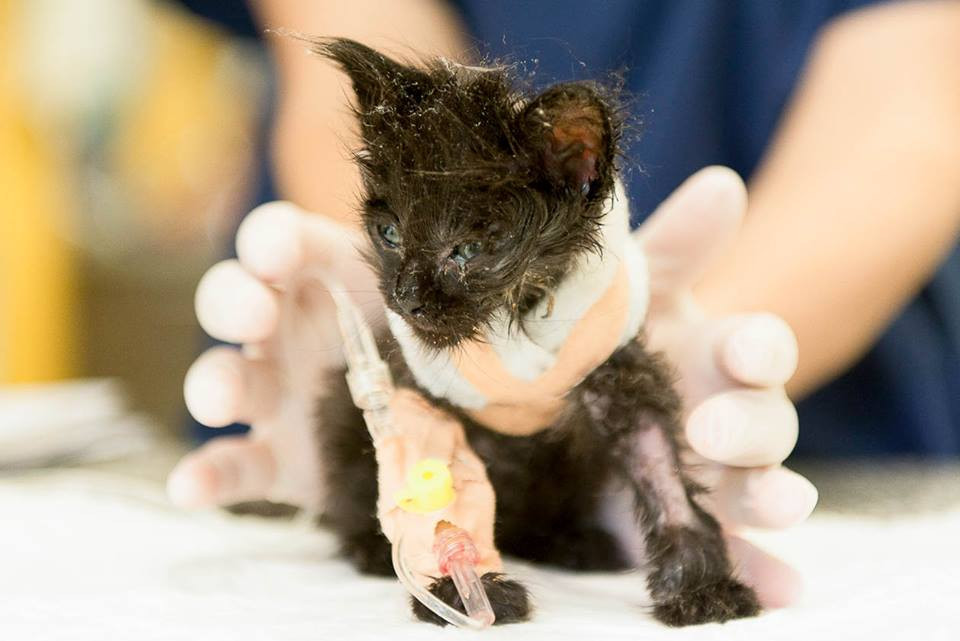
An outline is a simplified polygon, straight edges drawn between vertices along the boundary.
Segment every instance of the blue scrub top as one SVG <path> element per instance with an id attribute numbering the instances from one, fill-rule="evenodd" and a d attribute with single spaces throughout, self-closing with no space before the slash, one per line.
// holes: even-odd
<path id="1" fill-rule="evenodd" d="M 642 122 L 642 137 L 627 141 L 624 176 L 637 225 L 686 177 L 708 164 L 728 165 L 749 180 L 773 134 L 818 31 L 838 15 L 875 3 L 868 0 L 593 0 L 522 1 L 518 0 L 455 0 L 455 4 L 473 37 L 474 50 L 482 56 L 516 61 L 534 87 L 567 80 L 608 78 L 613 71 L 622 74 L 631 113 Z M 921 294 L 909 303 L 867 355 L 847 373 L 799 404 L 801 423 L 798 456 L 860 456 L 908 453 L 942 457 L 960 455 L 960 250 L 958 246 Z M 224 21 L 224 2 L 186 1 L 195 9 Z M 239 31 L 255 32 L 249 19 L 232 9 L 228 17 Z"/>

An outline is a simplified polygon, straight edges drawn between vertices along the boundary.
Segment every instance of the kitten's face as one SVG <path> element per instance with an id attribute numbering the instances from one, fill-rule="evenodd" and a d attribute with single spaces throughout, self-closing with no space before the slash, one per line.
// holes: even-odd
<path id="1" fill-rule="evenodd" d="M 450 347 L 465 339 L 476 337 L 498 309 L 520 307 L 524 293 L 549 289 L 551 273 L 566 265 L 568 256 L 547 258 L 536 245 L 542 234 L 527 222 L 541 218 L 549 204 L 532 190 L 492 190 L 481 192 L 449 185 L 442 187 L 433 179 L 415 190 L 408 180 L 402 197 L 372 198 L 366 202 L 363 216 L 373 248 L 369 256 L 379 275 L 381 288 L 389 308 L 402 317 L 424 343 L 437 348 Z M 430 195 L 435 189 L 444 195 L 440 198 Z"/>
<path id="2" fill-rule="evenodd" d="M 528 101 L 512 92 L 503 71 L 471 71 L 436 62 L 425 71 L 403 66 L 359 44 L 343 39 L 317 44 L 319 52 L 337 61 L 352 78 L 357 98 L 357 111 L 364 147 L 356 156 L 364 175 L 365 195 L 362 216 L 373 247 L 367 255 L 379 275 L 381 290 L 390 309 L 401 316 L 425 345 L 444 349 L 480 335 L 498 312 L 515 320 L 555 287 L 579 253 L 596 249 L 603 201 L 612 192 L 615 131 L 608 105 L 592 90 L 580 85 L 559 85 Z"/>

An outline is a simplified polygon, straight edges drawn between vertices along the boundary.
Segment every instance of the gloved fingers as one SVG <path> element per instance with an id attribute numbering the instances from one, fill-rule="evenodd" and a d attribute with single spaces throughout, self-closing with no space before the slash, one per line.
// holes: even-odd
<path id="1" fill-rule="evenodd" d="M 784 320 L 775 315 L 758 313 L 727 318 L 720 323 L 715 342 L 715 354 L 718 367 L 736 383 L 759 387 L 782 387 L 795 373 L 798 361 L 798 346 L 794 333 Z"/>
<path id="2" fill-rule="evenodd" d="M 803 591 L 803 579 L 799 572 L 789 565 L 742 538 L 728 535 L 727 540 L 729 553 L 737 575 L 748 585 L 754 588 L 763 607 L 769 609 L 783 608 L 794 604 L 801 598 Z"/>
<path id="3" fill-rule="evenodd" d="M 274 201 L 259 206 L 244 219 L 237 233 L 236 249 L 241 264 L 252 274 L 268 283 L 279 284 L 287 282 L 304 269 L 314 265 L 335 266 L 347 252 L 353 252 L 361 237 L 357 232 L 325 216 L 305 212 L 290 202 Z"/>
<path id="4" fill-rule="evenodd" d="M 708 460 L 738 467 L 753 467 L 779 464 L 789 455 L 796 443 L 798 435 L 798 421 L 796 409 L 781 389 L 736 389 L 710 396 L 694 408 L 687 419 L 686 434 L 688 442 L 693 450 Z"/>
<path id="5" fill-rule="evenodd" d="M 700 278 L 708 266 L 732 241 L 742 221 L 746 208 L 746 189 L 740 177 L 728 167 L 712 166 L 701 170 L 689 178 L 669 196 L 634 234 L 635 241 L 640 243 L 649 261 L 651 290 L 653 297 L 673 294 L 691 286 Z"/>
<path id="6" fill-rule="evenodd" d="M 791 527 L 807 519 L 815 508 L 818 498 L 818 493 L 814 485 L 804 477 L 782 466 L 773 466 L 761 468 L 725 468 L 708 496 L 714 515 L 724 523 L 741 527 L 750 527 L 780 529 Z"/>
<path id="7" fill-rule="evenodd" d="M 195 298 L 196 314 L 202 328 L 212 337 L 231 343 L 256 343 L 266 340 L 277 331 L 279 312 L 279 304 L 276 292 L 248 272 L 235 260 L 226 260 L 215 265 L 207 271 L 199 283 Z"/>
<path id="8" fill-rule="evenodd" d="M 777 316 L 764 313 L 744 314 L 707 318 L 697 313 L 695 317 L 667 319 L 650 334 L 653 349 L 663 349 L 671 356 L 680 373 L 679 386 L 687 402 L 689 412 L 698 403 L 719 393 L 741 389 L 768 389 L 781 391 L 784 384 L 795 373 L 798 357 L 797 341 L 789 326 Z"/>
<path id="9" fill-rule="evenodd" d="M 331 279 L 345 289 L 370 323 L 375 326 L 383 319 L 383 304 L 375 274 L 362 259 L 358 250 L 365 242 L 363 235 L 356 229 L 322 215 L 305 212 L 289 202 L 276 201 L 260 205 L 245 218 L 237 234 L 237 251 L 240 264 L 250 275 L 273 288 L 285 291 L 296 288 L 297 315 L 304 318 L 317 318 L 315 336 L 321 340 L 323 351 L 339 353 L 339 340 L 332 316 L 333 304 L 327 292 Z M 326 362 L 336 362 L 327 353 L 320 356 Z M 317 273 L 316 269 L 324 270 L 322 276 Z"/>
<path id="10" fill-rule="evenodd" d="M 238 349 L 221 346 L 209 349 L 198 358 L 189 369 L 184 382 L 184 397 L 189 412 L 198 422 L 211 427 L 222 427 L 236 422 L 251 423 L 269 415 L 274 411 L 279 393 L 275 371 L 266 361 L 252 361 L 245 358 Z"/>
<path id="11" fill-rule="evenodd" d="M 276 478 L 276 466 L 273 454 L 268 443 L 243 436 L 213 439 L 200 448 L 186 455 L 171 472 L 167 484 L 167 493 L 172 502 L 180 507 L 195 508 L 228 505 L 245 501 L 260 500 L 268 496 Z"/>

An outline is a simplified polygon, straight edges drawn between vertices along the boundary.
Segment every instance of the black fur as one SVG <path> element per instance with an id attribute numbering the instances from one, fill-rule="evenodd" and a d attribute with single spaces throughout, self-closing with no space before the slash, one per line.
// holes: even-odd
<path id="1" fill-rule="evenodd" d="M 505 70 L 474 71 L 437 61 L 420 70 L 399 63 L 348 39 L 314 42 L 316 51 L 336 61 L 350 76 L 357 96 L 356 110 L 364 146 L 356 158 L 364 172 L 365 198 L 362 215 L 373 244 L 368 257 L 379 276 L 386 304 L 412 326 L 423 345 L 441 350 L 481 336 L 495 311 L 505 308 L 522 330 L 523 315 L 551 293 L 581 253 L 598 250 L 601 204 L 612 192 L 620 124 L 613 104 L 598 88 L 579 84 L 558 85 L 531 99 L 515 94 Z M 674 626 L 754 615 L 759 609 L 754 593 L 733 578 L 719 526 L 694 500 L 700 490 L 685 474 L 678 455 L 681 405 L 663 360 L 647 352 L 640 339 L 620 349 L 569 393 L 565 411 L 550 427 L 530 437 L 506 436 L 483 427 L 441 398 L 433 401 L 462 420 L 470 444 L 485 464 L 498 498 L 494 537 L 501 552 L 576 570 L 621 570 L 628 564 L 615 539 L 597 524 L 598 499 L 613 479 L 627 482 L 634 498 L 638 527 L 645 537 L 655 617 Z M 373 445 L 340 373 L 332 378 L 320 409 L 320 442 L 329 497 L 325 520 L 339 536 L 344 553 L 362 572 L 389 573 L 389 547 L 376 518 L 377 482 Z M 486 575 L 500 623 L 526 619 L 530 606 L 525 588 L 502 577 Z M 399 386 L 417 387 L 392 339 L 384 338 L 382 346 Z M 447 579 L 439 579 L 431 589 L 451 604 L 460 604 Z M 656 435 L 667 453 L 644 451 L 644 435 Z M 646 457 L 665 457 L 668 465 L 642 465 Z M 433 617 L 415 605 L 417 615 L 429 621 Z"/>
<path id="2" fill-rule="evenodd" d="M 479 337 L 494 311 L 505 307 L 519 323 L 524 312 L 555 287 L 579 252 L 597 250 L 602 203 L 614 185 L 614 156 L 620 129 L 615 111 L 596 90 L 580 85 L 558 85 L 530 101 L 512 91 L 509 77 L 501 71 L 478 71 L 433 61 L 424 71 L 401 65 L 357 43 L 342 39 L 315 43 L 315 50 L 339 63 L 354 83 L 363 147 L 355 156 L 364 176 L 363 220 L 373 245 L 367 257 L 381 278 L 381 290 L 389 307 L 407 318 L 425 345 L 448 348 L 465 339 Z M 459 260 L 456 249 L 475 242 L 481 249 L 470 261 Z M 379 230 L 393 224 L 401 240 L 394 247 L 385 242 Z"/>
<path id="3" fill-rule="evenodd" d="M 520 622 L 528 617 L 531 609 L 528 592 L 520 583 L 505 578 L 500 573 L 487 573 L 482 576 L 481 580 L 495 616 L 495 622 L 499 625 Z M 450 577 L 441 577 L 433 582 L 429 588 L 430 592 L 461 612 L 465 612 L 462 602 Z M 446 621 L 439 617 L 415 599 L 410 599 L 414 614 L 421 620 L 443 626 L 446 625 Z"/>

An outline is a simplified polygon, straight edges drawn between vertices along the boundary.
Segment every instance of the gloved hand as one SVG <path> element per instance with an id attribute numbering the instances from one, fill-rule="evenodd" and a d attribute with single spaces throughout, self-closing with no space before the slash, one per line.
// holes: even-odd
<path id="1" fill-rule="evenodd" d="M 299 277 L 319 266 L 349 289 L 357 305 L 373 319 L 381 316 L 382 303 L 374 277 L 356 249 L 363 240 L 359 232 L 322 216 L 306 214 L 288 202 L 272 202 L 257 208 L 244 220 L 237 234 L 237 260 L 226 260 L 210 268 L 198 286 L 195 303 L 198 320 L 208 334 L 223 341 L 239 344 L 241 348 L 213 347 L 198 358 L 186 375 L 184 390 L 187 408 L 200 423 L 217 428 L 236 422 L 251 424 L 249 435 L 214 439 L 183 458 L 168 478 L 168 493 L 175 504 L 190 507 L 227 505 L 244 501 L 267 500 L 320 511 L 323 499 L 313 417 L 323 370 L 342 363 L 341 342 L 332 301 L 319 287 L 299 287 Z M 293 287 L 298 294 L 295 302 L 285 295 Z"/>
<path id="2" fill-rule="evenodd" d="M 282 307 L 280 290 L 291 285 L 299 272 L 315 264 L 334 269 L 362 305 L 379 305 L 374 280 L 353 249 L 360 241 L 357 234 L 323 217 L 305 214 L 288 203 L 269 203 L 252 212 L 238 232 L 238 260 L 219 263 L 206 274 L 198 288 L 196 304 L 200 323 L 211 336 L 243 345 L 243 351 L 217 347 L 200 356 L 186 377 L 185 394 L 190 412 L 202 423 L 220 427 L 238 421 L 252 423 L 250 436 L 215 440 L 185 457 L 169 477 L 169 492 L 175 503 L 186 506 L 211 506 L 261 498 L 320 510 L 323 498 L 311 416 L 321 369 L 339 358 L 339 343 L 330 299 L 317 299 L 295 307 Z M 816 490 L 805 479 L 779 466 L 795 444 L 797 432 L 796 412 L 782 388 L 796 366 L 796 341 L 786 324 L 769 314 L 710 318 L 696 306 L 691 289 L 708 264 L 734 237 L 746 206 L 744 185 L 731 170 L 708 167 L 685 182 L 634 235 L 644 247 L 651 269 L 652 300 L 647 322 L 651 348 L 664 350 L 681 375 L 681 388 L 688 411 L 687 438 L 694 451 L 718 464 L 710 468 L 714 510 L 731 531 L 742 524 L 781 528 L 804 520 L 816 503 Z M 795 571 L 736 538 L 730 544 L 735 562 L 769 608 L 795 600 L 800 583 Z M 283 344 L 295 345 L 291 359 L 283 359 Z"/>

